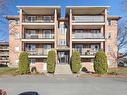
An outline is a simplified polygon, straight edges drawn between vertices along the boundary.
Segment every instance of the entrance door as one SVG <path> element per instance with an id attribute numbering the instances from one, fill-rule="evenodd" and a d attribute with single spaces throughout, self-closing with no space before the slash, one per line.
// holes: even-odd
<path id="1" fill-rule="evenodd" d="M 68 64 L 69 53 L 64 51 L 59 51 L 58 54 L 58 63 L 61 64 Z"/>

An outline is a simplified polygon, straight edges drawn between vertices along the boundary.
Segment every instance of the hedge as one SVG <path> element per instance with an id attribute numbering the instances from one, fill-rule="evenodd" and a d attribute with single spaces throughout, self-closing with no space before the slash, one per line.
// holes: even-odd
<path id="1" fill-rule="evenodd" d="M 94 61 L 94 67 L 95 73 L 100 74 L 106 74 L 107 72 L 108 66 L 107 61 L 107 57 L 104 51 L 100 50 L 96 53 Z"/>
<path id="2" fill-rule="evenodd" d="M 74 51 L 72 54 L 71 61 L 71 69 L 73 73 L 79 73 L 81 67 L 80 60 L 80 53 L 78 51 Z"/>
<path id="3" fill-rule="evenodd" d="M 47 72 L 50 73 L 54 73 L 55 71 L 56 58 L 56 55 L 54 50 L 52 50 L 48 52 L 47 65 Z"/>
<path id="4" fill-rule="evenodd" d="M 20 74 L 28 74 L 30 70 L 29 63 L 28 55 L 27 52 L 23 51 L 25 52 L 21 52 L 19 58 L 19 70 Z"/>

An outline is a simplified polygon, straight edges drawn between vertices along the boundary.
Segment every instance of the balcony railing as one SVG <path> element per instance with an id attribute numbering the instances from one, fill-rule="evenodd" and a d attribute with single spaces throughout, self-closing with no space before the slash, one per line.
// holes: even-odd
<path id="1" fill-rule="evenodd" d="M 27 51 L 27 53 L 31 56 L 47 56 L 48 55 L 48 51 L 39 52 L 35 51 Z"/>
<path id="2" fill-rule="evenodd" d="M 77 23 L 104 23 L 105 19 L 104 21 L 104 16 L 73 16 L 72 21 L 72 22 Z"/>
<path id="3" fill-rule="evenodd" d="M 73 48 L 73 51 L 77 51 L 81 54 L 79 55 L 90 56 L 96 56 L 94 55 L 98 52 L 99 48 L 98 50 L 94 49 L 90 49 L 86 50 L 88 49 L 84 49 L 78 50 L 80 49 Z"/>
<path id="4" fill-rule="evenodd" d="M 9 50 L 9 47 L 0 47 L 0 50 Z"/>
<path id="5" fill-rule="evenodd" d="M 104 37 L 102 33 L 74 33 L 72 36 L 73 39 L 103 39 Z"/>
<path id="6" fill-rule="evenodd" d="M 6 53 L 1 53 L 0 55 L 3 56 L 8 56 L 10 54 L 8 53 L 4 52 Z"/>
<path id="7" fill-rule="evenodd" d="M 23 22 L 30 23 L 50 23 L 54 22 L 54 17 L 52 16 L 38 16 L 40 17 L 36 16 L 26 16 L 24 20 L 23 21 Z M 29 18 L 30 17 L 32 18 Z M 48 18 L 47 19 L 47 17 L 48 17 Z"/>
<path id="8" fill-rule="evenodd" d="M 46 35 L 48 34 L 44 35 L 34 34 L 26 34 L 25 37 L 25 39 L 54 39 L 54 34 L 50 34 Z"/>

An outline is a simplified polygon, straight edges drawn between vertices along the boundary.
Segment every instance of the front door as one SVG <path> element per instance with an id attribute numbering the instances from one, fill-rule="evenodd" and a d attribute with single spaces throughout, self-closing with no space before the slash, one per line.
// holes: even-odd
<path id="1" fill-rule="evenodd" d="M 61 64 L 68 64 L 68 59 L 69 61 L 68 57 L 69 59 L 69 53 L 65 51 L 59 51 L 58 54 L 58 63 Z"/>

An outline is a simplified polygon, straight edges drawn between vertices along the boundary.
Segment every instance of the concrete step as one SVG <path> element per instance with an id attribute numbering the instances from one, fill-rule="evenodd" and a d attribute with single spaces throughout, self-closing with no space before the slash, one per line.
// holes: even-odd
<path id="1" fill-rule="evenodd" d="M 64 64 L 66 65 L 61 64 L 63 65 L 57 64 L 55 70 L 55 74 L 72 74 L 72 72 L 69 64 Z"/>

